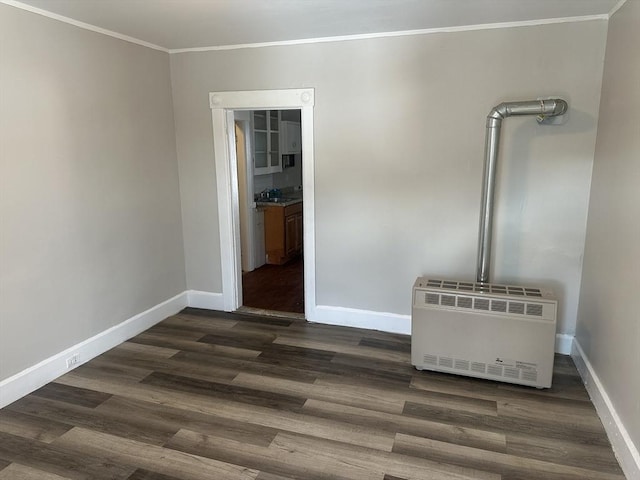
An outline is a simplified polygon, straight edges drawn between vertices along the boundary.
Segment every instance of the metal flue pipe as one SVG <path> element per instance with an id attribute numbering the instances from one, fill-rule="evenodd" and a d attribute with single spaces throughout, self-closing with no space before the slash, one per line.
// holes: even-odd
<path id="1" fill-rule="evenodd" d="M 539 123 L 543 122 L 545 118 L 564 114 L 568 108 L 567 102 L 561 99 L 551 99 L 547 100 L 539 100 L 501 103 L 493 108 L 487 117 L 486 126 L 485 155 L 483 180 L 482 203 L 480 219 L 480 226 L 477 267 L 477 283 L 488 283 L 490 274 L 490 264 L 494 202 L 494 195 L 496 179 L 496 169 L 502 120 L 510 116 L 531 115 L 537 115 Z"/>

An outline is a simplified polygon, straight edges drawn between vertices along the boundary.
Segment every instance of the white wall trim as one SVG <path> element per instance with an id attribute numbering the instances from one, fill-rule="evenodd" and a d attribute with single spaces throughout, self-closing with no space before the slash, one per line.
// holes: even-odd
<path id="1" fill-rule="evenodd" d="M 303 225 L 305 314 L 307 319 L 313 320 L 315 303 L 315 224 L 313 124 L 314 88 L 276 90 L 213 92 L 209 93 L 209 103 L 212 113 L 212 123 L 216 178 L 219 219 L 223 306 L 223 311 L 234 311 L 241 306 L 242 297 L 241 280 L 241 244 L 240 240 L 237 162 L 234 139 L 235 135 L 234 110 L 301 109 L 302 144 L 303 196 Z"/>
<path id="2" fill-rule="evenodd" d="M 187 294 L 183 292 L 98 334 L 60 352 L 0 382 L 0 409 L 70 371 L 66 364 L 66 359 L 77 353 L 80 361 L 71 368 L 81 365 L 149 328 L 168 317 L 182 310 L 187 304 Z"/>
<path id="3" fill-rule="evenodd" d="M 337 42 L 407 36 L 447 33 L 532 26 L 602 20 L 608 20 L 627 0 L 622 0 L 607 14 L 566 17 L 520 21 L 457 26 L 398 31 L 324 37 L 292 40 L 241 44 L 170 49 L 139 39 L 64 16 L 14 0 L 0 0 L 1 3 L 84 29 L 102 34 L 128 42 L 171 54 L 255 48 Z"/>
<path id="4" fill-rule="evenodd" d="M 568 23 L 601 20 L 608 20 L 610 14 L 568 17 L 522 21 L 482 24 L 446 27 L 412 30 L 336 36 L 304 39 L 255 43 L 173 49 L 168 50 L 170 54 L 175 54 L 191 52 L 200 52 L 230 50 L 271 47 L 337 42 L 383 38 L 460 32 L 497 29 Z"/>
<path id="5" fill-rule="evenodd" d="M 309 321 L 326 324 L 377 330 L 394 333 L 411 335 L 411 316 L 391 313 L 349 308 L 334 306 L 319 305 L 315 307 L 313 318 L 308 318 Z M 556 334 L 555 347 L 555 353 L 568 355 L 572 352 L 571 348 L 573 343 L 574 336 L 566 334 Z"/>
<path id="6" fill-rule="evenodd" d="M 353 327 L 411 335 L 411 316 L 405 315 L 333 306 L 318 305 L 315 309 L 315 317 L 309 321 L 320 323 L 333 325 Z"/>
<path id="7" fill-rule="evenodd" d="M 187 294 L 187 304 L 189 307 L 220 311 L 224 311 L 224 299 L 222 293 L 215 293 L 202 291 L 190 290 L 186 292 Z"/>
<path id="8" fill-rule="evenodd" d="M 577 339 L 573 343 L 572 356 L 587 390 L 606 431 L 616 456 L 627 479 L 635 479 L 640 478 L 640 454 L 630 437 L 603 385 Z"/>
<path id="9" fill-rule="evenodd" d="M 68 24 L 84 29 L 119 39 L 124 41 L 167 53 L 169 53 L 169 49 L 132 37 L 113 31 L 67 17 L 20 2 L 13 0 L 0 0 L 0 3 L 4 4 Z"/>
<path id="10" fill-rule="evenodd" d="M 627 1 L 628 0 L 620 0 L 612 9 L 608 14 L 608 18 L 610 19 Z"/>
<path id="11" fill-rule="evenodd" d="M 574 339 L 574 335 L 562 334 L 556 334 L 555 347 L 555 352 L 560 354 L 569 355 L 572 353 L 572 347 Z"/>

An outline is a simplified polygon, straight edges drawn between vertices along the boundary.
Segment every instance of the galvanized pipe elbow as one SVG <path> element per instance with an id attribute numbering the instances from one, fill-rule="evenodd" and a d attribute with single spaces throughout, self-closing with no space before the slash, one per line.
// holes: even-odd
<path id="1" fill-rule="evenodd" d="M 504 102 L 494 107 L 490 112 L 486 119 L 501 120 L 510 116 L 533 115 L 555 116 L 565 114 L 568 108 L 567 102 L 561 99 L 547 99 L 545 100 L 540 100 L 516 102 Z"/>
<path id="2" fill-rule="evenodd" d="M 489 282 L 490 261 L 491 251 L 494 195 L 497 158 L 502 120 L 511 116 L 536 115 L 539 122 L 543 122 L 545 118 L 564 114 L 568 109 L 568 103 L 561 99 L 549 99 L 545 100 L 538 100 L 514 102 L 503 102 L 493 108 L 487 116 L 486 128 L 484 176 L 482 196 L 482 206 L 480 218 L 480 225 L 477 268 L 477 281 L 481 283 Z"/>

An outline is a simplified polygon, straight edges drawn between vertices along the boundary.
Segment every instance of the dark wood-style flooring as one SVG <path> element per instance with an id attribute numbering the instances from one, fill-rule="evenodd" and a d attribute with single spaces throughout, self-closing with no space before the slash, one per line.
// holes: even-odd
<path id="1" fill-rule="evenodd" d="M 265 265 L 251 272 L 243 273 L 242 281 L 243 293 L 243 306 L 273 311 L 295 313 L 304 313 L 304 297 L 303 260 L 301 256 L 283 265 Z"/>
<path id="2" fill-rule="evenodd" d="M 308 323 L 301 320 L 260 317 L 186 309 L 0 411 L 0 479 L 77 480 L 192 480 L 213 479 L 388 480 L 431 479 L 573 480 L 624 479 L 604 431 L 570 358 L 557 356 L 553 389 L 541 390 L 414 370 L 409 362 L 410 339 L 406 336 Z"/>

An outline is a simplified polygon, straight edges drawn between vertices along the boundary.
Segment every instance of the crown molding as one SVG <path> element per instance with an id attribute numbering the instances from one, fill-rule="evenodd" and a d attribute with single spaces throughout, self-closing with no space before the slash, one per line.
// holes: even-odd
<path id="1" fill-rule="evenodd" d="M 608 14 L 608 18 L 610 18 L 628 1 L 626 0 L 620 0 L 612 9 Z"/>
<path id="2" fill-rule="evenodd" d="M 522 21 L 482 24 L 399 31 L 325 37 L 291 40 L 227 45 L 170 49 L 126 35 L 44 10 L 15 0 L 0 0 L 0 4 L 5 4 L 11 6 L 56 20 L 87 30 L 113 37 L 124 41 L 171 54 L 199 52 L 233 50 L 271 47 L 352 41 L 373 39 L 460 32 L 498 29 L 580 22 L 600 20 L 608 20 L 628 0 L 622 0 L 607 14 L 554 18 Z"/>
<path id="3" fill-rule="evenodd" d="M 55 20 L 75 26 L 80 28 L 105 35 L 145 47 L 169 53 L 169 49 L 132 37 L 113 31 L 99 27 L 64 16 L 60 15 L 13 0 L 0 0 L 0 3 L 27 11 L 36 14 Z"/>
<path id="4" fill-rule="evenodd" d="M 169 49 L 170 54 L 197 52 L 218 51 L 268 47 L 312 44 L 351 41 L 384 38 L 447 33 L 522 27 L 601 20 L 608 20 L 610 14 L 545 19 L 524 21 L 469 25 L 400 31 L 325 37 L 294 40 L 267 42 L 217 46 Z"/>

